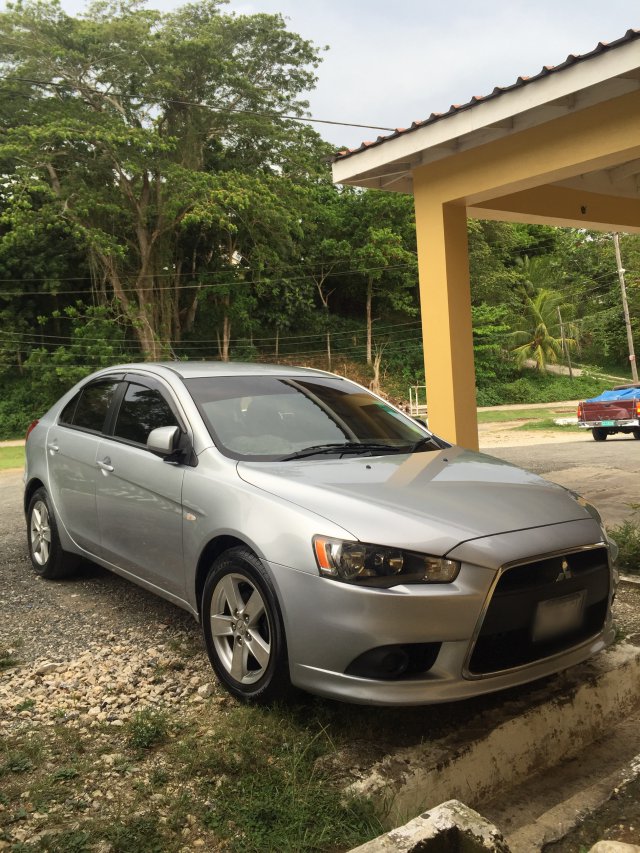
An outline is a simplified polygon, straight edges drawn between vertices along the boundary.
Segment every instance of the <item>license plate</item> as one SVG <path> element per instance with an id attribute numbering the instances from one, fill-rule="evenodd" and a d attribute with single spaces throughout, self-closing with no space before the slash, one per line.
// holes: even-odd
<path id="1" fill-rule="evenodd" d="M 586 589 L 568 595 L 539 602 L 536 611 L 533 630 L 533 641 L 544 641 L 569 632 L 577 628 L 582 624 L 584 607 L 586 596 Z"/>
<path id="2" fill-rule="evenodd" d="M 612 426 L 614 425 L 614 421 L 610 420 L 605 420 L 601 422 L 602 427 L 603 426 Z"/>

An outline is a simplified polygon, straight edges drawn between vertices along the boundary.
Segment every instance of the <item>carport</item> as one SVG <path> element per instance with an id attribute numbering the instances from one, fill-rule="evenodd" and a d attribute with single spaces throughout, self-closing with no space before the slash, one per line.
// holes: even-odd
<path id="1" fill-rule="evenodd" d="M 417 235 L 422 325 L 430 428 L 451 441 L 473 449 L 478 447 L 466 217 L 577 227 L 607 231 L 640 232 L 640 30 L 630 30 L 621 38 L 581 56 L 570 56 L 560 66 L 545 67 L 533 78 L 520 77 L 516 82 L 438 114 L 336 156 L 333 166 L 334 182 L 414 195 Z"/>

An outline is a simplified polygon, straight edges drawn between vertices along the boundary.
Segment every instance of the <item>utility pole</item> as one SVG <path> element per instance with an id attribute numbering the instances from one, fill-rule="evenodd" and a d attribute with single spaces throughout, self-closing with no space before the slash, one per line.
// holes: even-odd
<path id="1" fill-rule="evenodd" d="M 624 315 L 629 351 L 629 358 L 634 383 L 638 383 L 638 374 L 630 319 L 626 293 L 625 278 L 624 279 L 625 270 L 622 265 L 619 241 L 619 235 L 616 231 L 613 236 L 618 275 L 621 289 Z"/>
<path id="2" fill-rule="evenodd" d="M 562 344 L 562 347 L 567 359 L 569 371 L 569 375 L 570 379 L 573 379 L 572 367 L 568 344 L 565 339 L 564 332 L 564 328 L 560 308 L 560 306 L 557 306 L 557 310 L 559 319 L 560 328 Z"/>

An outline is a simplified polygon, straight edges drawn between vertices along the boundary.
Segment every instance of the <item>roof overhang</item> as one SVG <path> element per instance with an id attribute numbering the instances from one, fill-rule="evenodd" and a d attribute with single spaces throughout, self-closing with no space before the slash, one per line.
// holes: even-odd
<path id="1" fill-rule="evenodd" d="M 627 94 L 640 90 L 640 31 L 629 30 L 624 37 L 609 45 L 599 45 L 592 53 L 579 57 L 570 57 L 560 66 L 544 69 L 534 78 L 520 78 L 513 86 L 496 90 L 486 98 L 474 98 L 466 105 L 454 106 L 444 115 L 433 115 L 424 122 L 363 145 L 357 150 L 338 153 L 333 164 L 334 182 L 390 191 L 413 193 L 413 171 L 420 167 L 490 143 Z M 563 187 L 636 199 L 640 198 L 640 160 L 634 159 L 588 174 L 578 174 L 557 184 Z"/>

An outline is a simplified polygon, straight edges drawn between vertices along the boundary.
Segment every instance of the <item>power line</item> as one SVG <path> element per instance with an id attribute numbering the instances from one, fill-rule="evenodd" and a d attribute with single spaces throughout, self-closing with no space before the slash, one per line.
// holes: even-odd
<path id="1" fill-rule="evenodd" d="M 207 290 L 229 288 L 237 285 L 248 286 L 286 286 L 301 281 L 315 281 L 314 273 L 307 273 L 297 276 L 288 276 L 260 279 L 239 279 L 223 282 L 196 282 L 192 284 L 156 285 L 149 287 L 121 287 L 124 293 L 150 293 L 166 291 L 197 290 L 205 295 Z M 0 297 L 80 296 L 90 296 L 92 291 L 88 288 L 81 290 L 0 290 Z M 364 274 L 389 270 L 411 269 L 414 264 L 397 264 L 377 267 L 350 268 L 346 270 L 338 270 L 327 276 L 326 280 L 337 277 Z M 600 290 L 600 285 L 583 291 L 580 281 L 576 281 L 563 288 L 563 281 L 552 288 L 564 294 L 585 296 Z M 0 278 L 0 283 L 29 282 L 35 283 L 48 281 L 46 276 L 38 278 Z M 150 278 L 193 277 L 189 273 L 181 274 L 161 273 L 155 276 L 151 274 L 141 277 L 146 280 Z M 84 281 L 89 279 L 89 275 L 81 277 L 52 277 L 56 282 L 73 281 Z M 586 282 L 611 279 L 612 273 L 606 272 L 587 278 Z M 199 276 L 221 276 L 230 274 L 222 272 L 198 273 Z M 251 268 L 245 268 L 242 272 L 252 272 Z M 602 295 L 606 295 L 608 291 L 604 290 Z"/>
<path id="2" fill-rule="evenodd" d="M 238 107 L 213 106 L 204 102 L 194 101 L 172 98 L 150 98 L 149 100 L 159 103 L 165 102 L 174 105 L 199 107 L 213 112 L 234 113 L 301 122 L 387 131 L 394 132 L 396 128 L 376 125 L 291 115 L 274 111 L 267 111 L 251 110 Z M 79 93 L 88 92 L 102 96 L 109 94 L 95 87 L 89 86 L 78 86 L 69 82 L 56 84 L 51 82 L 7 75 L 0 75 L 0 80 L 25 83 L 47 89 L 51 89 L 57 92 L 71 89 Z M 140 96 L 117 93 L 118 98 L 129 102 L 140 100 Z"/>
<path id="3" fill-rule="evenodd" d="M 0 342 L 11 342 L 24 343 L 36 346 L 42 345 L 59 346 L 64 342 L 76 343 L 95 342 L 104 342 L 104 337 L 93 338 L 85 337 L 79 338 L 69 335 L 52 335 L 35 332 L 12 333 L 0 331 Z M 321 332 L 297 335 L 280 335 L 250 338 L 254 342 L 274 342 L 285 343 L 290 341 L 322 337 L 326 332 Z M 181 347 L 186 346 L 192 348 L 209 344 L 217 344 L 217 338 L 201 339 L 194 339 L 188 338 L 183 341 L 174 339 L 158 339 L 160 345 Z M 403 327 L 420 325 L 421 320 L 415 320 L 375 327 L 376 334 L 387 334 L 389 329 L 395 330 Z M 364 334 L 367 327 L 358 327 L 354 329 L 331 332 L 331 338 L 344 337 Z M 229 339 L 229 343 L 248 342 L 249 334 Z M 46 341 L 41 339 L 52 339 Z M 20 335 L 16 337 L 11 335 Z"/>
<path id="4" fill-rule="evenodd" d="M 314 274 L 306 274 L 299 276 L 290 276 L 266 280 L 240 279 L 231 282 L 211 283 L 198 283 L 186 285 L 153 286 L 147 287 L 120 287 L 121 291 L 125 293 L 154 293 L 164 291 L 191 290 L 196 289 L 206 295 L 206 290 L 230 288 L 237 285 L 248 286 L 264 285 L 266 287 L 276 285 L 287 286 L 298 281 L 314 281 Z M 0 291 L 0 296 L 16 297 L 25 296 L 30 297 L 37 296 L 90 295 L 92 291 L 86 290 L 50 291 Z M 413 264 L 408 263 L 373 267 L 366 267 L 338 271 L 331 273 L 331 279 L 340 276 L 364 274 L 368 273 L 412 268 Z M 19 281 L 19 279 L 8 279 L 4 281 Z M 39 279 L 43 282 L 47 279 Z"/>

